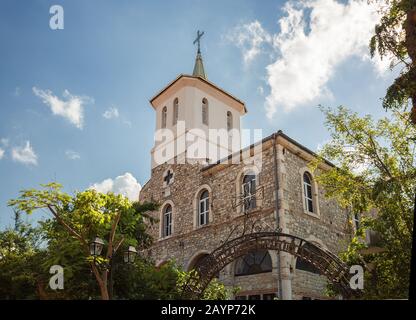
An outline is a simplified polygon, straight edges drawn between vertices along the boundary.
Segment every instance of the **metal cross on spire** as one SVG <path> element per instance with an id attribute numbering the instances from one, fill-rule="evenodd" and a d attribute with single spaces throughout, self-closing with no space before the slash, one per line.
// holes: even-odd
<path id="1" fill-rule="evenodd" d="M 198 53 L 200 53 L 200 40 L 203 35 L 204 35 L 204 31 L 200 32 L 198 29 L 197 33 L 197 37 L 194 41 L 193 44 L 198 43 Z"/>

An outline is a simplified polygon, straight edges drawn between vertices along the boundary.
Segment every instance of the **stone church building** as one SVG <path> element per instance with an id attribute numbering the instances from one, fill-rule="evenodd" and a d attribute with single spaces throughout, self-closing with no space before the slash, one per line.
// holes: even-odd
<path id="1" fill-rule="evenodd" d="M 315 181 L 315 174 L 332 167 L 330 162 L 322 163 L 314 173 L 308 169 L 308 163 L 315 157 L 315 153 L 280 131 L 241 150 L 240 119 L 247 111 L 245 104 L 207 79 L 199 47 L 193 74 L 179 76 L 149 100 L 156 113 L 155 147 L 151 149 L 152 159 L 151 178 L 143 187 L 140 193 L 140 201 L 157 201 L 160 205 L 159 211 L 150 213 L 159 221 L 150 228 L 154 243 L 150 251 L 151 257 L 160 265 L 172 259 L 186 270 L 191 270 L 202 258 L 227 241 L 251 230 L 277 230 L 303 238 L 326 250 L 336 254 L 347 246 L 351 231 L 348 214 L 333 201 L 325 198 L 324 191 Z M 311 265 L 283 252 L 261 250 L 246 254 L 228 265 L 218 274 L 219 280 L 228 286 L 240 288 L 234 299 L 325 299 L 327 279 Z M 209 150 L 216 150 L 203 153 L 195 152 L 195 142 Z M 210 131 L 226 133 L 226 137 L 221 139 L 212 138 Z"/>

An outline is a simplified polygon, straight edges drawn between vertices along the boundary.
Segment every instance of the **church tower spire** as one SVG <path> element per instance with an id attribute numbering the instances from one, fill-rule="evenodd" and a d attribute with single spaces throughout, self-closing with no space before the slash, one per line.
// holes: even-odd
<path id="1" fill-rule="evenodd" d="M 194 44 L 198 45 L 194 70 L 192 75 L 181 74 L 152 98 L 150 102 L 156 113 L 156 126 L 154 144 L 151 153 L 152 169 L 164 163 L 177 163 L 175 164 L 202 162 L 214 163 L 241 149 L 240 132 L 240 119 L 247 111 L 243 102 L 206 79 L 200 48 L 200 38 L 205 33 L 198 30 Z"/>
<path id="2" fill-rule="evenodd" d="M 204 32 L 200 32 L 198 29 L 197 33 L 197 37 L 194 41 L 193 43 L 195 44 L 196 42 L 198 45 L 198 49 L 194 67 L 193 72 L 193 76 L 198 77 L 200 77 L 206 80 L 207 79 L 206 76 L 204 69 L 201 52 L 200 49 L 200 40 Z"/>

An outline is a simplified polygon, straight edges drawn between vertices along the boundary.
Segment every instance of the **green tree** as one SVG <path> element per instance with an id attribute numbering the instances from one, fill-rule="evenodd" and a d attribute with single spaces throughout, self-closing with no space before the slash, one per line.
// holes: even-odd
<path id="1" fill-rule="evenodd" d="M 367 268 L 365 273 L 364 298 L 404 298 L 408 296 L 413 220 L 413 203 L 416 180 L 415 154 L 416 146 L 416 127 L 409 123 L 409 112 L 395 111 L 390 118 L 383 118 L 376 121 L 369 116 L 361 117 L 343 107 L 333 110 L 322 108 L 326 118 L 326 124 L 331 134 L 331 139 L 321 150 L 320 155 L 336 164 L 336 167 L 326 172 L 321 172 L 317 179 L 324 188 L 327 197 L 334 198 L 345 208 L 350 210 L 351 215 L 366 213 L 362 218 L 361 227 L 352 240 L 347 251 L 340 257 L 350 264 L 365 264 Z M 365 229 L 372 229 L 380 234 L 383 252 L 364 255 L 362 253 L 365 246 L 363 239 Z M 377 215 L 367 214 L 376 209 Z M 311 166 L 316 168 L 318 161 Z"/>
<path id="2" fill-rule="evenodd" d="M 131 203 L 127 198 L 112 193 L 104 194 L 91 190 L 78 192 L 71 196 L 61 190 L 61 185 L 54 183 L 43 185 L 41 190 L 31 189 L 21 191 L 19 198 L 9 201 L 9 205 L 15 207 L 16 210 L 25 212 L 29 214 L 38 209 L 46 209 L 54 217 L 41 224 L 48 243 L 48 254 L 44 265 L 60 264 L 66 267 L 65 276 L 67 280 L 75 279 L 79 283 L 86 283 L 74 276 L 81 271 L 86 274 L 85 265 L 89 267 L 99 287 L 101 298 L 105 300 L 109 299 L 109 285 L 110 263 L 112 258 L 118 254 L 121 247 L 133 246 L 142 250 L 151 244 L 151 237 L 146 231 L 145 216 L 152 222 L 153 220 L 143 212 L 157 208 L 155 204 L 149 204 Z M 90 254 L 90 242 L 95 236 L 106 240 L 106 245 L 102 256 L 93 258 Z"/>
<path id="3" fill-rule="evenodd" d="M 127 264 L 119 263 L 115 279 L 115 294 L 118 299 L 151 300 L 160 299 L 165 300 L 176 299 L 178 296 L 176 285 L 178 276 L 175 265 L 169 262 L 156 269 L 154 262 L 145 258 L 139 258 L 132 264 Z"/>
<path id="4" fill-rule="evenodd" d="M 193 270 L 187 272 L 183 270 L 172 261 L 165 264 L 156 269 L 154 265 L 153 261 L 139 258 L 135 263 L 130 265 L 120 264 L 120 272 L 117 273 L 116 284 L 116 290 L 118 298 L 123 299 L 154 299 L 175 300 L 188 298 L 182 294 L 185 283 L 195 276 L 195 271 Z M 216 279 L 213 279 L 206 288 L 201 299 L 206 300 L 223 300 L 229 298 L 231 292 L 225 288 L 225 286 Z"/>
<path id="5" fill-rule="evenodd" d="M 399 64 L 403 67 L 400 74 L 395 80 L 393 84 L 388 88 L 387 93 L 383 101 L 383 106 L 387 109 L 400 109 L 408 106 L 409 102 L 412 106 L 410 116 L 412 122 L 416 125 L 416 0 L 370 0 L 380 4 L 379 9 L 382 16 L 380 23 L 375 26 L 375 33 L 370 42 L 370 50 L 373 57 L 377 51 L 383 59 L 390 59 L 392 68 Z"/>
<path id="6" fill-rule="evenodd" d="M 123 262 L 123 250 L 119 248 L 125 248 L 131 245 L 139 249 L 147 249 L 151 244 L 151 238 L 147 231 L 148 225 L 154 221 L 144 212 L 158 208 L 156 204 L 132 202 L 122 196 L 110 193 L 104 194 L 91 190 L 76 193 L 72 196 L 62 192 L 60 184 L 52 183 L 43 186 L 41 190 L 32 189 L 21 191 L 20 198 L 9 201 L 9 205 L 14 207 L 17 212 L 23 211 L 29 214 L 38 209 L 46 209 L 53 217 L 39 223 L 35 229 L 16 220 L 16 230 L 6 230 L 0 234 L 0 282 L 7 284 L 0 289 L 0 297 L 7 299 L 97 299 L 181 299 L 182 289 L 181 284 L 185 278 L 190 276 L 191 272 L 184 272 L 172 262 L 156 268 L 154 262 L 139 254 L 133 263 L 127 264 Z M 49 269 L 53 265 L 61 265 L 64 269 L 64 290 L 52 290 L 48 287 Z M 204 294 L 203 299 L 224 299 L 228 294 L 223 285 L 214 280 L 209 284 Z M 97 236 L 107 240 L 103 256 L 94 258 L 90 255 L 89 242 Z M 44 245 L 41 249 L 35 239 L 41 239 Z"/>
<path id="7" fill-rule="evenodd" d="M 40 249 L 41 235 L 38 228 L 34 228 L 29 224 L 21 222 L 20 219 L 16 219 L 15 227 L 6 229 L 0 232 L 0 299 L 34 299 L 43 295 L 43 286 L 44 280 L 42 276 L 43 272 L 40 266 L 40 262 L 44 256 L 44 250 Z"/>
<path id="8" fill-rule="evenodd" d="M 191 270 L 187 272 L 180 269 L 181 268 L 176 268 L 177 278 L 176 287 L 178 298 L 185 299 L 194 298 L 185 294 L 184 289 L 189 286 L 193 287 L 196 289 L 200 289 L 199 277 L 196 270 Z M 229 299 L 232 293 L 235 293 L 240 289 L 235 287 L 236 288 L 227 289 L 224 284 L 220 282 L 217 278 L 213 278 L 203 292 L 201 298 L 203 300 L 222 300 Z"/>

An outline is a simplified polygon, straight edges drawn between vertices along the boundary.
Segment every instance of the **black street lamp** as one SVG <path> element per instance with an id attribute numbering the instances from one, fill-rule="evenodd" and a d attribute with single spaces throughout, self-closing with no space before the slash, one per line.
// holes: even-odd
<path id="1" fill-rule="evenodd" d="M 109 298 L 112 299 L 113 295 L 113 274 L 116 267 L 115 261 L 113 256 L 115 252 L 113 250 L 113 255 L 109 257 L 109 262 L 104 263 L 105 268 L 109 271 L 109 279 L 108 288 Z M 100 255 L 104 246 L 104 242 L 100 237 L 96 237 L 90 244 L 90 253 L 94 258 L 94 264 L 96 258 Z M 123 254 L 123 259 L 125 263 L 133 263 L 138 252 L 134 246 L 129 246 L 127 250 Z"/>
<path id="2" fill-rule="evenodd" d="M 101 253 L 104 245 L 104 241 L 101 238 L 97 237 L 91 242 L 90 247 L 90 254 L 95 257 L 99 256 Z"/>
<path id="3" fill-rule="evenodd" d="M 126 251 L 125 251 L 123 256 L 124 258 L 124 262 L 127 263 L 133 263 L 137 254 L 137 251 L 135 247 L 131 246 L 130 245 Z"/>

